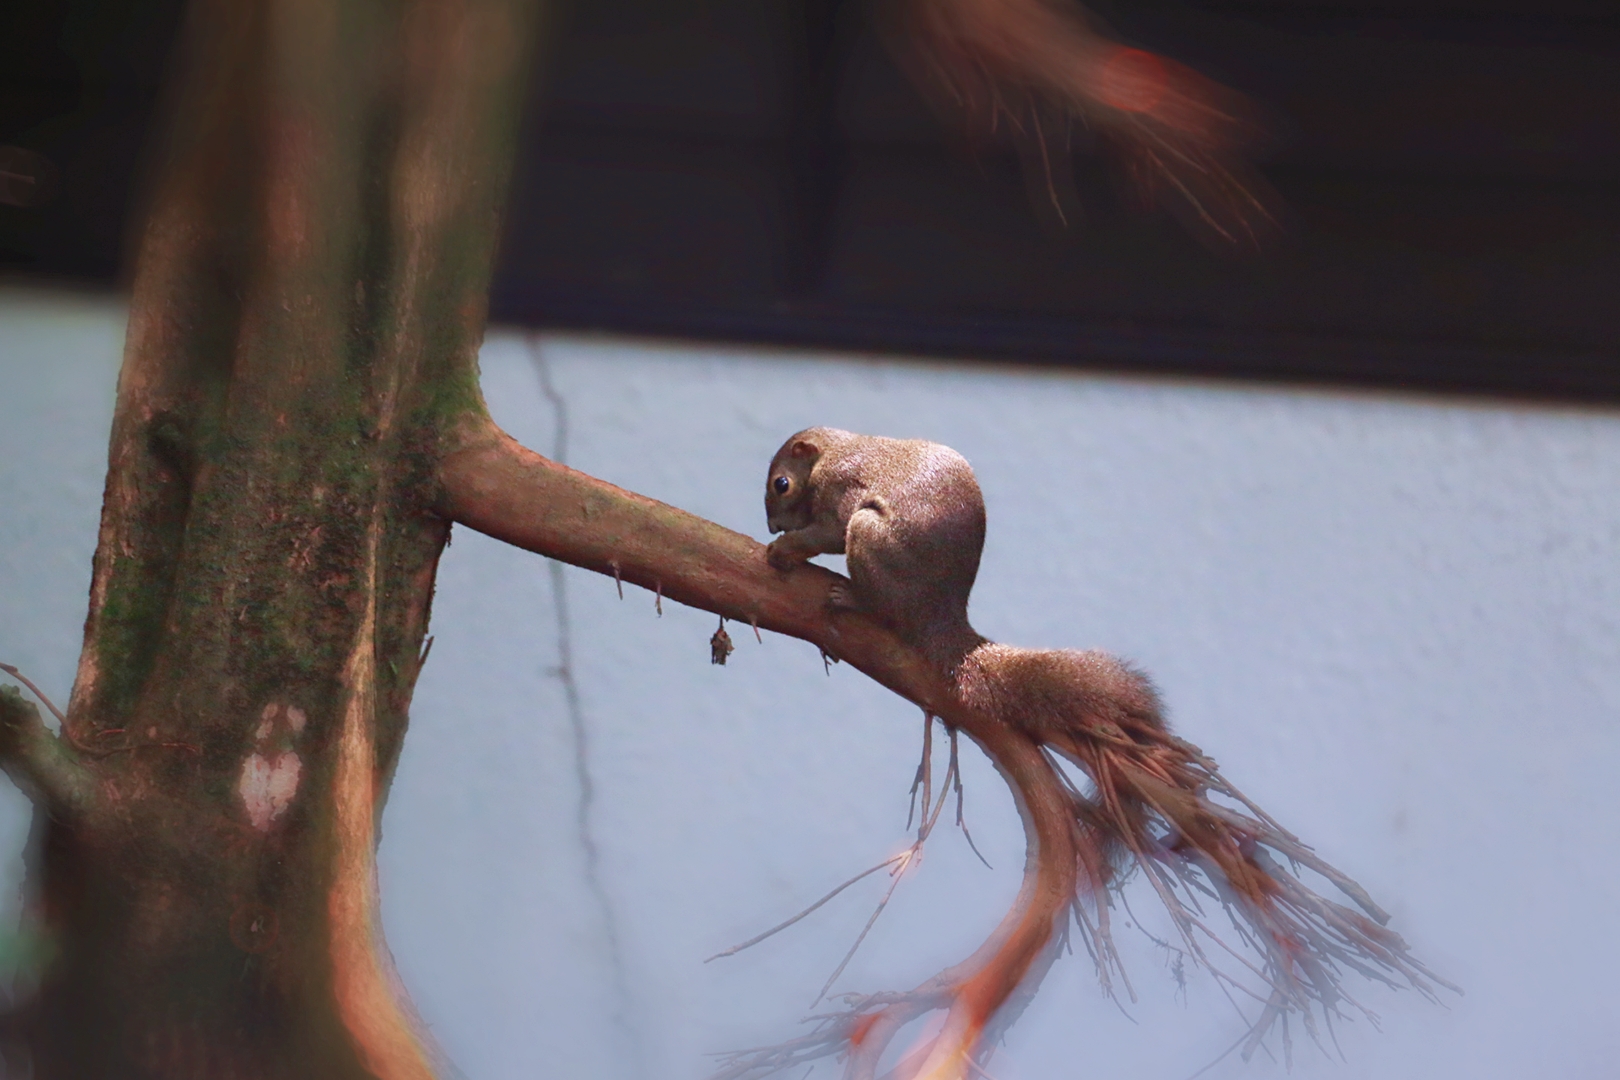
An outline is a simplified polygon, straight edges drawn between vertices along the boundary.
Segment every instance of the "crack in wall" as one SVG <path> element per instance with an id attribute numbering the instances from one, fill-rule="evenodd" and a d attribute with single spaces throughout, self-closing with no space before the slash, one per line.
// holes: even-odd
<path id="1" fill-rule="evenodd" d="M 571 620 L 568 606 L 564 564 L 548 558 L 551 589 L 556 614 L 558 663 L 553 672 L 563 686 L 570 727 L 579 795 L 575 827 L 584 856 L 586 885 L 599 908 L 610 967 L 614 1004 L 609 1023 L 622 1034 L 632 1076 L 641 1077 L 646 1073 L 641 1034 L 631 1020 L 631 997 L 617 915 L 602 873 L 601 853 L 594 832 L 595 786 L 590 768 L 589 735 L 573 665 Z M 531 358 L 538 375 L 542 394 L 553 409 L 555 427 L 551 460 L 566 465 L 569 429 L 567 403 L 552 381 L 550 366 L 538 334 L 527 341 Z"/>

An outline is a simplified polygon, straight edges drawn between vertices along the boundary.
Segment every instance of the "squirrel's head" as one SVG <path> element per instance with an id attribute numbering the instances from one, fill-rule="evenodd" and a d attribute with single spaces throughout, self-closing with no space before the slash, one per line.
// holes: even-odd
<path id="1" fill-rule="evenodd" d="M 773 458 L 767 477 L 765 504 L 769 531 L 776 533 L 807 527 L 811 523 L 813 507 L 809 489 L 810 473 L 821 454 L 821 440 L 816 437 L 821 429 L 812 428 L 798 433 L 787 440 Z"/>

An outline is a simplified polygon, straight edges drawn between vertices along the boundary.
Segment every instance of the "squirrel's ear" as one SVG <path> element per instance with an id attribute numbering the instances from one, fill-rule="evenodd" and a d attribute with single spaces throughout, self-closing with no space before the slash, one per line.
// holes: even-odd
<path id="1" fill-rule="evenodd" d="M 795 458 L 803 458 L 816 456 L 819 451 L 815 444 L 804 440 L 796 440 L 790 448 L 789 456 Z"/>

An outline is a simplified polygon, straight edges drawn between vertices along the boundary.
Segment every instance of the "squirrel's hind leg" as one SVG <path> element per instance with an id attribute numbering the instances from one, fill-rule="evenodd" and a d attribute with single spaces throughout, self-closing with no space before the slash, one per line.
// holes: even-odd
<path id="1" fill-rule="evenodd" d="M 842 611 L 861 611 L 865 609 L 857 596 L 852 582 L 846 578 L 833 583 L 829 591 L 827 602 L 829 608 Z"/>
<path id="2" fill-rule="evenodd" d="M 926 571 L 892 517 L 876 507 L 862 507 L 850 516 L 846 534 L 846 563 L 850 580 L 847 592 L 850 603 L 842 606 L 863 611 L 895 625 L 904 625 L 916 615 L 919 584 Z"/>

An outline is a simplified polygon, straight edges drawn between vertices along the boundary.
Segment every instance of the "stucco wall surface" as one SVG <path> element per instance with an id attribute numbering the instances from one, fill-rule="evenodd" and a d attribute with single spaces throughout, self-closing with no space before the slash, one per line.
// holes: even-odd
<path id="1" fill-rule="evenodd" d="M 483 383 L 495 417 L 527 444 L 551 454 L 566 415 L 568 464 L 762 538 L 764 465 L 786 435 L 811 423 L 938 440 L 973 462 L 988 500 L 989 537 L 971 614 L 982 633 L 1017 644 L 1111 648 L 1150 670 L 1180 733 L 1215 755 L 1237 785 L 1375 894 L 1419 955 L 1468 991 L 1439 1005 L 1349 980 L 1383 1025 L 1342 1024 L 1325 1054 L 1295 1032 L 1294 1077 L 1349 1079 L 1612 1077 L 1620 1060 L 1615 771 L 1620 745 L 1620 413 L 566 337 L 490 336 Z M 386 926 L 400 968 L 434 1034 L 473 1080 L 703 1078 L 714 1051 L 787 1039 L 888 883 L 872 877 L 775 939 L 710 965 L 704 958 L 773 924 L 901 847 L 922 721 L 917 711 L 801 642 L 730 627 L 739 650 L 724 669 L 707 663 L 713 617 L 628 589 L 458 530 L 442 568 L 432 630 L 436 638 L 384 824 L 381 867 Z M 110 302 L 19 292 L 0 298 L 0 655 L 64 697 L 77 659 L 123 314 Z M 1119 933 L 1139 1000 L 1119 1008 L 1102 996 L 1085 955 L 1063 959 L 990 1068 L 997 1080 L 1098 1076 L 1184 1080 L 1241 1036 L 1244 1024 L 1213 982 L 1131 928 Z M 903 988 L 968 952 L 992 926 L 1016 889 L 1022 840 L 1005 788 L 975 750 L 965 750 L 966 818 L 991 870 L 943 826 L 835 990 Z M 28 807 L 8 785 L 0 792 L 0 866 L 13 893 Z M 1206 1077 L 1281 1077 L 1282 1045 L 1274 1059 L 1222 1060 Z M 1157 931 L 1152 893 L 1133 883 L 1131 910 Z"/>

